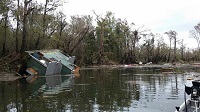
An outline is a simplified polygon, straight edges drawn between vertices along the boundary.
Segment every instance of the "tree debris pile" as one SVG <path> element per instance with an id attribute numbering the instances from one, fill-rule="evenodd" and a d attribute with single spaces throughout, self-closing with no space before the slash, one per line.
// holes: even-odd
<path id="1" fill-rule="evenodd" d="M 13 72 L 17 70 L 17 66 L 18 66 L 21 60 L 22 55 L 20 54 L 22 53 L 18 53 L 14 52 L 15 53 L 12 53 L 0 59 L 0 69 L 1 73 L 4 72 Z"/>
<path id="2" fill-rule="evenodd" d="M 10 73 L 0 73 L 0 81 L 14 81 L 18 79 L 18 78 L 22 78 L 19 76 L 14 75 L 16 74 Z"/>

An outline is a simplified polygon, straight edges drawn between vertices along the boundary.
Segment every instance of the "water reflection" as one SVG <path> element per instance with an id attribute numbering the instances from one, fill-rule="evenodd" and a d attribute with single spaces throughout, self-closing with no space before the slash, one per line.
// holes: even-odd
<path id="1" fill-rule="evenodd" d="M 65 76 L 55 76 L 41 77 L 36 80 L 33 84 L 26 83 L 25 79 L 21 79 L 17 81 L 11 82 L 0 82 L 0 99 L 2 102 L 0 105 L 0 111 L 5 112 L 8 110 L 17 109 L 18 112 L 33 112 L 37 111 L 41 112 L 52 111 L 76 111 L 80 112 L 91 111 L 123 111 L 146 112 L 170 112 L 175 110 L 174 106 L 180 105 L 184 101 L 183 97 L 184 89 L 184 85 L 191 82 L 186 79 L 194 74 L 199 74 L 199 69 L 193 68 L 176 68 L 175 73 L 167 73 L 163 74 L 160 68 L 130 68 L 128 69 L 110 69 L 112 70 L 104 69 L 89 69 L 80 71 L 81 75 L 79 78 L 75 79 L 73 77 Z"/>
<path id="2" fill-rule="evenodd" d="M 55 74 L 56 75 L 47 76 L 38 78 L 33 84 L 27 83 L 25 79 L 23 78 L 19 79 L 20 84 L 24 91 L 25 91 L 32 95 L 37 95 L 35 96 L 39 95 L 43 97 L 51 97 L 51 95 L 54 96 L 62 92 L 64 92 L 68 90 L 71 90 L 72 85 L 75 85 L 73 84 L 74 82 L 74 77 L 72 76 L 63 76 Z"/>

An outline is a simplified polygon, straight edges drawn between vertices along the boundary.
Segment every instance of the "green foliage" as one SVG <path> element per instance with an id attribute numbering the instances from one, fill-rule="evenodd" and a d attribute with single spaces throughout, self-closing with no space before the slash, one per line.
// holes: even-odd
<path id="1" fill-rule="evenodd" d="M 80 65 L 104 64 L 121 63 L 130 64 L 135 63 L 140 61 L 157 63 L 162 62 L 168 62 L 172 61 L 176 56 L 177 60 L 186 61 L 200 61 L 200 54 L 199 50 L 186 51 L 183 41 L 180 49 L 175 47 L 172 50 L 171 46 L 171 41 L 174 40 L 173 46 L 176 42 L 176 31 L 170 31 L 165 33 L 169 36 L 170 43 L 170 47 L 165 43 L 163 37 L 159 35 L 148 32 L 140 27 L 136 27 L 133 23 L 129 24 L 127 20 L 123 20 L 115 17 L 114 13 L 108 11 L 104 16 L 95 14 L 94 18 L 89 15 L 82 15 L 84 16 L 77 15 L 71 16 L 70 20 L 67 19 L 63 12 L 59 12 L 55 13 L 57 8 L 62 5 L 62 1 L 54 0 L 48 0 L 43 4 L 39 4 L 35 1 L 30 1 L 28 6 L 26 10 L 24 10 L 24 1 L 20 1 L 19 6 L 16 7 L 16 3 L 18 0 L 13 1 L 11 0 L 0 0 L 0 13 L 1 17 L 0 26 L 0 56 L 6 55 L 15 51 L 19 51 L 15 49 L 23 47 L 24 43 L 23 38 L 26 37 L 25 43 L 24 50 L 49 49 L 58 49 L 62 50 L 70 55 L 75 55 L 77 60 L 75 61 Z M 198 24 L 193 32 L 191 32 L 191 36 L 196 39 L 199 45 L 199 33 Z M 26 16 L 26 22 L 24 22 L 24 16 Z M 18 23 L 19 27 L 16 27 L 16 23 Z M 97 25 L 92 25 L 95 23 Z M 24 34 L 24 29 L 26 31 Z"/>

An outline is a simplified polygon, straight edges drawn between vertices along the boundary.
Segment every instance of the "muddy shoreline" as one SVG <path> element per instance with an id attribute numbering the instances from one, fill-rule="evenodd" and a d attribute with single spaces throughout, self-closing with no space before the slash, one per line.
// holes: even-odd
<path id="1" fill-rule="evenodd" d="M 179 64 L 175 65 L 168 63 L 166 64 L 157 64 L 141 65 L 137 64 L 121 65 L 102 65 L 86 66 L 82 66 L 80 70 L 93 69 L 116 69 L 120 68 L 119 69 L 123 68 L 127 69 L 125 68 L 146 68 L 144 67 L 149 68 L 185 68 L 200 67 L 200 63 L 186 64 Z M 22 78 L 22 76 L 18 76 L 15 71 L 16 70 L 10 71 L 2 70 L 0 73 L 0 81 L 14 81 L 20 78 Z"/>
<path id="2" fill-rule="evenodd" d="M 123 65 L 100 65 L 88 66 L 84 66 L 80 68 L 83 69 L 102 69 L 106 68 L 104 69 L 108 68 L 106 69 L 119 68 L 144 68 L 142 67 L 151 68 L 155 68 L 153 67 L 160 68 L 169 68 L 167 67 L 174 68 L 182 68 L 186 67 L 184 68 L 189 67 L 200 67 L 200 63 L 196 64 L 197 63 L 193 64 L 179 64 L 175 65 L 168 63 L 166 64 L 153 64 L 145 65 L 133 64 L 125 65 L 127 64 Z"/>

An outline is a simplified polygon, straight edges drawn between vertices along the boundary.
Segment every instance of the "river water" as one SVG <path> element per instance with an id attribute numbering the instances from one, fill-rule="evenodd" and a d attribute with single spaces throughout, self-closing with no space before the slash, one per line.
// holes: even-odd
<path id="1" fill-rule="evenodd" d="M 200 71 L 199 68 L 192 67 L 182 68 L 176 68 L 173 72 L 165 73 L 159 68 L 148 67 L 138 67 L 136 68 L 125 68 L 103 69 L 82 69 L 80 72 L 80 77 L 76 78 L 68 75 L 64 76 L 58 76 L 39 77 L 34 83 L 30 84 L 26 83 L 26 79 L 21 79 L 14 81 L 0 81 L 0 112 L 97 112 L 101 111 L 106 112 L 175 112 L 175 106 L 181 105 L 184 101 L 184 87 L 191 84 L 191 80 L 187 80 L 187 78 L 193 78 L 199 75 Z"/>

